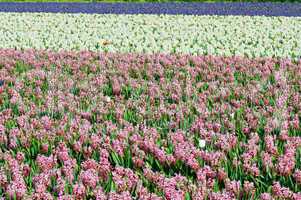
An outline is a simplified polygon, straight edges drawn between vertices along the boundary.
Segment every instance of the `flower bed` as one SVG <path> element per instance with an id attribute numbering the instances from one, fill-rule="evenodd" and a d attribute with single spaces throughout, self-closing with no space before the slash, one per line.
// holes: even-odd
<path id="1" fill-rule="evenodd" d="M 27 50 L 23 52 L 4 48 L 0 52 L 1 79 L 5 82 L 1 87 L 1 161 L 0 181 L 2 193 L 11 198 L 47 198 L 58 196 L 62 199 L 78 199 L 95 197 L 99 199 L 170 199 L 223 199 L 252 198 L 270 199 L 272 195 L 279 198 L 300 199 L 300 169 L 301 143 L 300 114 L 301 100 L 300 96 L 301 62 L 295 62 L 288 59 L 248 59 L 240 57 L 224 57 L 154 54 L 153 55 L 82 52 L 59 52 Z"/>
<path id="2" fill-rule="evenodd" d="M 247 200 L 251 199 L 270 200 L 301 200 L 301 25 L 300 17 L 227 16 L 165 15 L 118 15 L 43 13 L 10 13 L 0 13 L 0 32 L 0 199 L 112 200 Z"/>
<path id="3" fill-rule="evenodd" d="M 24 49 L 29 48 L 58 50 L 62 49 L 71 50 L 85 50 L 128 53 L 126 52 L 147 53 L 189 53 L 197 55 L 220 55 L 225 56 L 238 55 L 250 57 L 277 57 L 300 58 L 301 52 L 301 35 L 299 30 L 301 30 L 301 18 L 297 17 L 291 18 L 286 17 L 234 16 L 196 16 L 174 15 L 120 15 L 64 14 L 36 13 L 1 13 L 0 16 L 3 25 L 0 29 L 0 47 L 5 48 L 11 48 Z"/>
<path id="4" fill-rule="evenodd" d="M 0 12 L 42 12 L 65 13 L 76 13 L 119 14 L 174 14 L 197 15 L 234 15 L 267 16 L 290 16 L 292 17 L 301 16 L 301 3 L 296 0 L 286 0 L 291 2 L 295 1 L 299 3 L 275 3 L 267 2 L 267 0 L 257 0 L 261 3 L 252 3 L 250 0 L 243 2 L 242 1 L 231 3 L 225 1 L 213 3 L 214 0 L 209 3 L 199 3 L 205 1 L 201 0 L 196 0 L 196 2 L 175 1 L 169 2 L 167 0 L 145 0 L 144 2 L 152 1 L 156 3 L 141 3 L 144 1 L 138 0 L 132 0 L 140 2 L 136 3 L 131 3 L 127 2 L 119 3 L 113 3 L 114 0 L 108 0 L 113 2 L 100 2 L 97 0 L 97 3 L 87 3 L 87 0 L 66 0 L 69 1 L 85 1 L 86 3 L 75 3 L 67 2 L 63 3 L 53 2 L 31 3 L 25 2 L 2 2 L 0 1 Z M 165 3 L 158 3 L 159 1 L 163 1 Z M 275 0 L 278 1 L 286 1 L 284 0 Z M 40 0 L 44 2 L 48 0 Z M 266 3 L 262 3 L 262 2 L 266 1 Z"/>

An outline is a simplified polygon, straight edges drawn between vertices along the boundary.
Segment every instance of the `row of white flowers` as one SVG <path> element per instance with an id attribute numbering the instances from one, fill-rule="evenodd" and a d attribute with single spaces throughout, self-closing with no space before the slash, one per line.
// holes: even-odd
<path id="1" fill-rule="evenodd" d="M 268 56 L 285 57 L 299 57 L 301 54 L 301 17 L 295 17 L 233 16 L 194 16 L 172 15 L 121 15 L 77 14 L 33 13 L 0 13 L 0 48 L 25 48 L 48 49 L 57 50 L 61 49 L 74 50 L 81 50 L 86 49 L 95 51 L 126 52 L 137 52 L 152 53 L 156 52 L 175 53 L 209 54 L 216 55 L 244 55 L 250 57 Z"/>

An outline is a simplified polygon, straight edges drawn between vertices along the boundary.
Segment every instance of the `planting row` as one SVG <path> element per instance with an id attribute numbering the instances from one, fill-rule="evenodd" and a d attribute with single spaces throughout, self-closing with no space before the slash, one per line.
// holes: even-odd
<path id="1" fill-rule="evenodd" d="M 174 14 L 197 15 L 248 15 L 252 16 L 256 15 L 263 16 L 301 16 L 301 4 L 297 3 L 293 4 L 289 3 L 278 4 L 272 3 L 220 3 L 179 3 L 159 3 L 153 0 L 144 0 L 147 1 L 153 1 L 157 3 L 78 3 L 59 3 L 55 2 L 49 3 L 14 3 L 10 2 L 0 3 L 0 12 L 32 12 L 77 13 L 89 13 L 108 14 L 106 13 L 115 14 Z M 73 0 L 76 1 L 90 1 L 88 0 Z M 163 1 L 167 2 L 167 0 L 158 0 Z"/>
<path id="2" fill-rule="evenodd" d="M 151 55 L 133 54 L 97 53 L 88 51 L 74 52 L 65 51 L 57 52 L 45 51 L 2 49 L 0 53 L 0 189 L 0 195 L 5 198 L 26 199 L 89 199 L 94 198 L 98 200 L 133 199 L 145 200 L 164 199 L 170 200 L 195 199 L 223 200 L 246 199 L 259 199 L 263 200 L 282 199 L 301 200 L 301 194 L 301 97 L 301 61 L 294 61 L 287 59 L 250 59 L 239 57 L 223 57 L 155 54 Z"/>
<path id="3" fill-rule="evenodd" d="M 0 28 L 0 47 L 5 48 L 9 48 L 24 49 L 28 48 L 57 50 L 61 49 L 72 50 L 89 50 L 105 52 L 118 52 L 127 53 L 131 52 L 144 53 L 188 53 L 196 55 L 217 55 L 228 56 L 235 55 L 246 56 L 251 58 L 260 57 L 277 57 L 300 58 L 301 53 L 301 18 L 275 17 L 201 16 L 163 15 L 112 15 L 68 14 L 30 13 L 1 13 L 0 18 L 2 25 Z"/>

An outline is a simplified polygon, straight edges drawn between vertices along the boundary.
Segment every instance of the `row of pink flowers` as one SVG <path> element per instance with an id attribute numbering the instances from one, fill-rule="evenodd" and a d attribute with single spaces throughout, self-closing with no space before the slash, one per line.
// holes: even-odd
<path id="1" fill-rule="evenodd" d="M 189 195 L 191 199 L 263 199 L 285 199 L 300 200 L 301 180 L 300 156 L 301 138 L 300 134 L 301 104 L 300 86 L 301 82 L 301 61 L 294 61 L 287 59 L 202 56 L 156 54 L 152 55 L 132 54 L 97 53 L 88 51 L 76 52 L 63 51 L 59 52 L 28 50 L 0 49 L 0 78 L 4 83 L 0 88 L 0 192 L 3 198 L 34 199 L 82 199 L 96 198 L 100 200 L 129 199 L 166 199 L 183 200 Z M 269 180 L 268 184 L 262 184 L 262 180 Z"/>

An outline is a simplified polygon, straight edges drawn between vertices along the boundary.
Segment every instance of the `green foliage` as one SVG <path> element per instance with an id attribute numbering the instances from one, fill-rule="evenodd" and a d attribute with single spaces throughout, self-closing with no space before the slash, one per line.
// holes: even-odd
<path id="1" fill-rule="evenodd" d="M 141 121 L 137 111 L 133 109 L 126 109 L 124 113 L 124 119 L 129 122 L 133 124 L 133 125 L 137 125 L 139 122 L 140 121 Z"/>
<path id="2" fill-rule="evenodd" d="M 127 147 L 124 152 L 124 155 L 122 156 L 118 155 L 115 151 L 111 151 L 109 159 L 110 161 L 113 165 L 114 166 L 121 166 L 125 168 L 132 168 L 133 166 L 132 155 L 129 147 Z"/>
<path id="3" fill-rule="evenodd" d="M 15 69 L 14 67 L 15 73 L 18 73 L 16 74 L 21 75 L 23 73 L 27 72 L 29 69 L 29 67 L 25 65 L 25 64 L 21 62 L 17 62 L 15 65 Z"/>

